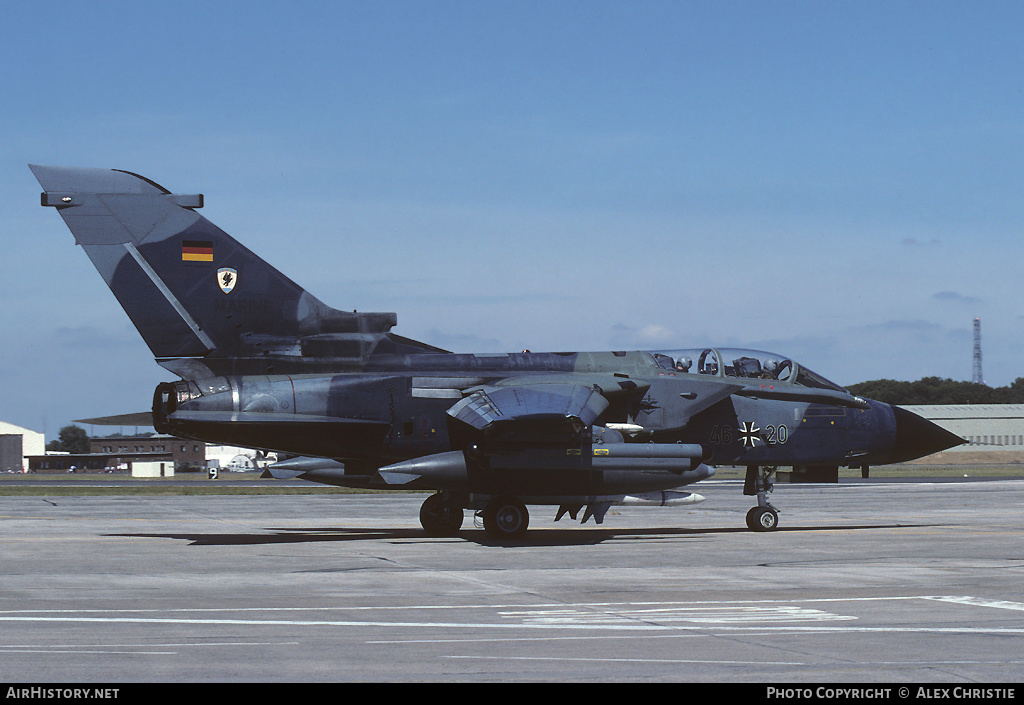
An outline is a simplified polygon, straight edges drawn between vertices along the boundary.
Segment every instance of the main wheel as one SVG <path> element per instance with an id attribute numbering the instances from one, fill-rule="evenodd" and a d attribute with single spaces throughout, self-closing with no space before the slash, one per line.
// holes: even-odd
<path id="1" fill-rule="evenodd" d="M 778 515 L 776 511 L 769 507 L 763 507 L 757 506 L 748 511 L 746 518 L 746 524 L 751 531 L 762 532 L 772 531 L 776 529 L 778 524 Z"/>
<path id="2" fill-rule="evenodd" d="M 488 502 L 482 514 L 485 531 L 492 537 L 499 539 L 512 539 L 521 537 L 526 533 L 529 522 L 529 515 L 526 507 L 519 499 L 508 497 L 497 497 Z"/>
<path id="3" fill-rule="evenodd" d="M 436 493 L 427 498 L 421 506 L 420 515 L 421 524 L 428 535 L 440 537 L 454 536 L 462 526 L 464 516 L 462 507 L 458 506 L 454 503 L 449 501 L 440 493 Z"/>

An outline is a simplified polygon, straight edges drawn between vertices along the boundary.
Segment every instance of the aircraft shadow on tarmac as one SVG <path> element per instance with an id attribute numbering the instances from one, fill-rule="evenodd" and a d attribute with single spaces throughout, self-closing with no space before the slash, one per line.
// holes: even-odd
<path id="1" fill-rule="evenodd" d="M 285 544 L 347 541 L 388 541 L 449 542 L 460 540 L 487 546 L 514 547 L 547 546 L 580 546 L 600 544 L 607 541 L 636 539 L 648 541 L 669 540 L 739 533 L 752 534 L 746 527 L 705 528 L 697 529 L 680 528 L 622 529 L 609 528 L 575 529 L 566 528 L 532 529 L 526 536 L 514 541 L 492 539 L 483 529 L 467 528 L 452 537 L 440 538 L 428 536 L 419 528 L 372 529 L 362 528 L 318 528 L 269 528 L 267 533 L 136 533 L 106 534 L 111 537 L 126 538 L 160 538 L 188 541 L 190 546 L 233 546 Z M 855 531 L 887 529 L 916 529 L 926 525 L 918 524 L 873 524 L 850 526 L 811 526 L 779 528 L 772 533 Z"/>

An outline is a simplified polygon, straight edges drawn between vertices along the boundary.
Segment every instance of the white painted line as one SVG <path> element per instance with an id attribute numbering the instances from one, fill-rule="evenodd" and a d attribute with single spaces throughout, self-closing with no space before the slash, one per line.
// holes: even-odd
<path id="1" fill-rule="evenodd" d="M 660 624 L 678 622 L 698 624 L 751 623 L 766 623 L 809 621 L 855 620 L 853 616 L 838 615 L 818 610 L 783 605 L 779 606 L 757 606 L 737 605 L 727 606 L 687 605 L 670 607 L 639 609 L 616 609 L 596 611 L 570 607 L 554 610 L 523 610 L 499 613 L 505 617 L 523 619 L 529 622 L 559 624 L 635 621 L 648 621 Z"/>
<path id="2" fill-rule="evenodd" d="M 1024 628 L 931 627 L 837 627 L 784 625 L 772 627 L 763 625 L 738 626 L 718 624 L 697 626 L 693 625 L 663 625 L 644 622 L 592 623 L 568 622 L 522 622 L 512 623 L 464 622 L 412 622 L 390 621 L 214 619 L 114 617 L 49 616 L 44 617 L 6 616 L 0 618 L 0 622 L 90 623 L 129 624 L 224 625 L 263 627 L 281 626 L 399 628 L 460 629 L 539 629 L 637 631 L 670 631 L 674 630 L 704 632 L 727 631 L 737 633 L 741 632 L 776 633 L 910 633 L 963 634 L 1024 634 Z"/>
<path id="3" fill-rule="evenodd" d="M 0 622 L 214 625 L 253 627 L 334 627 L 513 630 L 572 630 L 630 632 L 653 632 L 700 635 L 725 632 L 750 634 L 811 633 L 833 633 L 1024 634 L 1024 627 L 953 626 L 949 627 L 828 625 L 824 622 L 855 622 L 859 618 L 798 605 L 899 601 L 930 601 L 1024 611 L 1024 603 L 963 596 L 894 596 L 888 597 L 686 602 L 626 602 L 520 605 L 413 605 L 388 607 L 370 606 L 348 607 L 209 608 L 114 610 L 0 610 Z M 444 610 L 459 613 L 482 609 L 495 613 L 480 620 L 471 620 L 317 619 L 310 616 L 330 612 L 364 612 L 371 609 L 376 617 L 388 611 L 429 610 Z M 240 616 L 253 613 L 264 615 L 301 612 L 306 618 L 281 619 Z"/>
<path id="4" fill-rule="evenodd" d="M 1024 603 L 1007 601 L 989 600 L 967 596 L 940 596 L 936 597 L 928 597 L 925 599 L 972 606 L 986 607 L 1019 611 L 1024 611 Z"/>
<path id="5" fill-rule="evenodd" d="M 572 636 L 531 636 L 430 639 L 389 639 L 365 640 L 365 644 L 451 644 L 543 642 L 571 641 L 577 645 L 580 638 L 577 634 Z M 604 636 L 600 635 L 588 635 L 587 640 L 591 642 L 602 640 L 619 640 L 640 639 L 644 640 L 661 639 L 680 639 L 703 638 L 710 635 L 688 631 L 684 633 L 631 635 L 617 634 Z"/>
<path id="6" fill-rule="evenodd" d="M 23 644 L 0 644 L 0 654 L 5 650 L 44 649 L 58 650 L 73 649 L 102 649 L 159 648 L 201 647 L 250 646 L 259 646 L 300 645 L 297 641 L 281 642 L 248 641 L 250 642 L 202 642 L 180 643 L 151 643 L 129 644 L 67 644 L 45 645 L 33 644 L 29 645 Z"/>
<path id="7" fill-rule="evenodd" d="M 0 653 L 5 654 L 32 653 L 37 653 L 58 654 L 62 653 L 73 654 L 117 654 L 140 655 L 174 655 L 179 652 L 173 651 L 156 651 L 126 650 L 86 650 L 74 648 L 70 649 L 25 648 L 4 648 Z"/>
<path id="8" fill-rule="evenodd" d="M 680 609 L 701 609 L 705 606 L 726 605 L 788 605 L 806 603 L 842 603 L 904 601 L 928 599 L 964 599 L 954 596 L 878 596 L 873 597 L 774 599 L 744 600 L 666 601 L 614 602 L 511 604 L 422 605 L 308 606 L 244 607 L 209 608 L 196 607 L 176 608 L 153 608 L 107 609 L 101 608 L 0 610 L 0 615 L 88 613 L 129 614 L 162 613 L 202 613 L 291 612 L 370 611 L 467 610 L 533 610 L 545 608 L 553 608 L 676 607 Z"/>
<path id="9" fill-rule="evenodd" d="M 806 662 L 768 661 L 746 661 L 724 660 L 690 659 L 623 658 L 552 657 L 467 655 L 448 655 L 441 658 L 465 660 L 534 661 L 556 661 L 610 663 L 672 664 L 731 665 L 782 666 L 804 666 L 813 665 Z"/>
<path id="10" fill-rule="evenodd" d="M 553 656 L 499 656 L 477 655 L 445 655 L 440 658 L 465 660 L 536 661 L 568 661 L 575 662 L 665 664 L 737 665 L 774 666 L 810 666 L 819 667 L 823 664 L 815 662 L 749 661 L 694 659 L 689 660 L 679 659 L 624 658 Z M 982 665 L 1011 665 L 1024 663 L 1020 661 L 965 660 L 961 661 L 881 661 L 853 662 L 845 665 L 860 668 L 868 666 L 872 667 L 945 666 Z"/>
<path id="11" fill-rule="evenodd" d="M 530 624 L 526 623 L 446 622 L 413 622 L 334 620 L 280 620 L 195 618 L 171 617 L 164 618 L 148 617 L 130 617 L 32 616 L 25 615 L 11 616 L 0 616 L 0 622 L 102 623 L 222 625 L 261 626 L 278 626 L 408 628 L 504 629 L 523 628 L 527 629 L 566 628 L 586 630 L 593 629 L 644 631 L 649 630 L 656 631 L 673 629 L 673 627 L 641 623 L 609 624 Z"/>

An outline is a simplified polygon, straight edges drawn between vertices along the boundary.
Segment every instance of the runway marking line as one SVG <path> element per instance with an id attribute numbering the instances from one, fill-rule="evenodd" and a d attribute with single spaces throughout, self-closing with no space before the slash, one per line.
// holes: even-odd
<path id="1" fill-rule="evenodd" d="M 811 633 L 868 632 L 958 634 L 972 633 L 1001 634 L 1024 634 L 1024 627 L 983 627 L 871 626 L 807 624 L 811 622 L 857 621 L 858 617 L 795 606 L 801 603 L 852 603 L 870 601 L 930 600 L 963 605 L 1024 611 L 1024 603 L 977 598 L 969 596 L 895 596 L 889 597 L 780 600 L 710 601 L 701 603 L 661 602 L 624 602 L 532 605 L 437 605 L 382 607 L 367 606 L 351 607 L 205 608 L 115 610 L 94 609 L 74 610 L 0 610 L 0 622 L 183 624 L 205 625 L 403 628 L 490 629 L 546 629 L 708 633 L 712 632 Z M 421 621 L 338 619 L 272 619 L 202 616 L 212 613 L 227 614 L 301 612 L 307 613 L 406 610 L 430 611 L 441 610 L 463 611 L 481 609 L 493 610 L 499 621 Z"/>
<path id="2" fill-rule="evenodd" d="M 691 659 L 626 658 L 581 657 L 561 656 L 548 657 L 544 656 L 498 656 L 476 655 L 447 655 L 442 658 L 461 660 L 535 661 L 558 661 L 581 662 L 614 663 L 671 664 L 732 665 L 775 666 L 803 666 L 812 665 L 806 662 L 788 661 L 766 661 L 762 660 L 754 661 Z"/>
<path id="3" fill-rule="evenodd" d="M 82 644 L 36 645 L 0 644 L 0 655 L 33 653 L 48 654 L 114 654 L 137 655 L 177 655 L 179 651 L 157 651 L 152 649 L 175 649 L 199 647 L 214 647 L 218 648 L 238 646 L 243 647 L 270 646 L 299 646 L 299 641 L 283 642 L 269 642 L 249 641 L 247 642 L 213 642 L 167 643 L 111 644 Z"/>
<path id="4" fill-rule="evenodd" d="M 179 652 L 172 651 L 112 650 L 93 650 L 72 648 L 68 649 L 26 648 L 5 648 L 0 648 L 0 654 L 44 653 L 47 654 L 59 654 L 63 653 L 72 654 L 110 654 L 133 655 L 175 655 Z"/>
<path id="5" fill-rule="evenodd" d="M 1024 611 L 1024 603 L 1008 601 L 994 600 L 989 600 L 967 596 L 937 596 L 925 598 L 937 601 L 971 606 L 995 608 L 1017 611 Z"/>

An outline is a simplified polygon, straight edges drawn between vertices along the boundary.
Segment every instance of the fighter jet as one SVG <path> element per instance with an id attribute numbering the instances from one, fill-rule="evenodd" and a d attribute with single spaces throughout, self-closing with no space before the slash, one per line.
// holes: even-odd
<path id="1" fill-rule="evenodd" d="M 451 352 L 392 333 L 397 314 L 337 310 L 324 304 L 198 213 L 204 196 L 173 193 L 147 178 L 120 170 L 29 165 L 43 189 L 41 205 L 56 208 L 161 365 L 181 379 L 156 387 L 151 416 L 155 430 L 179 437 L 294 455 L 270 467 L 271 475 L 349 487 L 433 490 L 422 506 L 419 519 L 427 535 L 454 536 L 461 530 L 467 508 L 475 511 L 494 540 L 515 540 L 528 530 L 528 504 L 557 506 L 555 521 L 567 515 L 601 523 L 611 505 L 688 505 L 704 499 L 681 488 L 712 476 L 716 465 L 745 466 L 744 494 L 757 498 L 745 521 L 752 531 L 771 531 L 778 526 L 778 510 L 767 500 L 778 467 L 838 469 L 908 461 L 964 443 L 961 438 L 902 408 L 858 397 L 783 354 L 714 348 L 688 350 L 467 354 Z"/>

